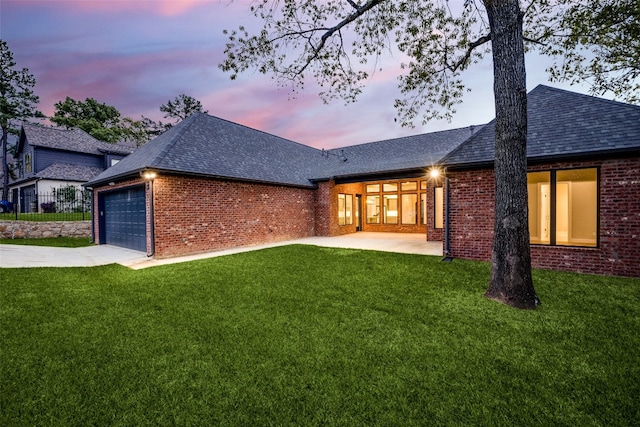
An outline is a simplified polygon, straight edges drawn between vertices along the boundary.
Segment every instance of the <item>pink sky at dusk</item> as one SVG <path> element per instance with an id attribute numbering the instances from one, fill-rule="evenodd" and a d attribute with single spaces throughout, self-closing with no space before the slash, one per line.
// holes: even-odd
<path id="1" fill-rule="evenodd" d="M 163 119 L 158 107 L 183 92 L 199 100 L 210 114 L 318 148 L 330 148 L 484 123 L 493 119 L 492 71 L 489 58 L 472 67 L 463 77 L 471 91 L 459 106 L 452 122 L 439 121 L 404 129 L 395 120 L 394 99 L 399 96 L 396 79 L 400 58 L 384 59 L 382 72 L 376 72 L 357 103 L 346 105 L 339 99 L 326 106 L 311 88 L 293 99 L 269 77 L 249 70 L 234 81 L 216 67 L 222 60 L 226 38 L 221 31 L 243 25 L 256 27 L 259 23 L 248 12 L 249 0 L 59 0 L 1 0 L 0 5 L 0 37 L 8 43 L 18 68 L 27 67 L 36 78 L 36 94 L 40 96 L 39 109 L 48 115 L 53 114 L 54 104 L 68 96 L 78 100 L 92 98 L 115 107 L 125 116 L 137 119 L 142 115 L 156 120 Z M 527 57 L 528 90 L 539 84 L 549 84 L 545 70 L 551 61 L 531 54 Z M 587 94 L 588 87 L 551 84 L 551 85 Z"/>

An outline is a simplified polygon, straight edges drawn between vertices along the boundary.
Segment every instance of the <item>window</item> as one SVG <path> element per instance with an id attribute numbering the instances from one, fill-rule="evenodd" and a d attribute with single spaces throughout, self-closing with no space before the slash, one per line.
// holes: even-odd
<path id="1" fill-rule="evenodd" d="M 384 211 L 384 224 L 398 224 L 398 197 L 397 193 L 392 195 L 383 195 Z"/>
<path id="2" fill-rule="evenodd" d="M 402 217 L 402 224 L 417 224 L 417 215 L 418 211 L 417 202 L 417 194 L 402 194 L 401 199 L 402 205 Z"/>
<path id="3" fill-rule="evenodd" d="M 417 182 L 415 181 L 411 181 L 409 182 L 402 182 L 401 185 L 401 190 L 404 191 L 416 191 L 417 189 Z"/>
<path id="4" fill-rule="evenodd" d="M 551 184 L 550 172 L 534 172 L 528 174 L 528 196 L 529 222 L 530 242 L 536 244 L 550 244 L 550 227 L 551 213 L 550 200 L 551 194 L 550 192 Z"/>
<path id="5" fill-rule="evenodd" d="M 373 182 L 365 184 L 366 196 L 365 202 L 366 206 L 365 212 L 367 224 L 410 225 L 426 224 L 427 208 L 427 195 L 425 191 L 428 187 L 428 181 L 408 178 L 403 180 L 380 182 Z"/>
<path id="6" fill-rule="evenodd" d="M 350 225 L 353 223 L 352 210 L 352 195 L 342 194 L 338 194 L 338 221 L 339 225 Z"/>
<path id="7" fill-rule="evenodd" d="M 528 174 L 529 212 L 529 229 L 532 243 L 537 244 L 565 245 L 574 246 L 596 246 L 598 231 L 598 191 L 597 178 L 598 172 L 596 168 L 535 172 Z"/>
<path id="8" fill-rule="evenodd" d="M 366 198 L 366 216 L 368 224 L 380 224 L 380 196 L 376 195 L 373 196 L 369 195 Z"/>
<path id="9" fill-rule="evenodd" d="M 437 229 L 444 228 L 444 194 L 443 187 L 435 187 L 434 190 L 434 227 Z"/>
<path id="10" fill-rule="evenodd" d="M 24 158 L 25 166 L 25 173 L 30 173 L 33 171 L 32 160 L 31 154 L 25 154 Z"/>

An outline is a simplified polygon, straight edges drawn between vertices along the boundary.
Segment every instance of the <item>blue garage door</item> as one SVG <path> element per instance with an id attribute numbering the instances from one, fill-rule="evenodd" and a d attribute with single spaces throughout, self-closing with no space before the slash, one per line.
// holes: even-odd
<path id="1" fill-rule="evenodd" d="M 145 192 L 144 187 L 135 187 L 119 191 L 108 193 L 104 195 L 104 207 L 102 211 L 104 231 L 102 243 L 115 245 L 141 251 L 146 251 L 146 215 Z"/>

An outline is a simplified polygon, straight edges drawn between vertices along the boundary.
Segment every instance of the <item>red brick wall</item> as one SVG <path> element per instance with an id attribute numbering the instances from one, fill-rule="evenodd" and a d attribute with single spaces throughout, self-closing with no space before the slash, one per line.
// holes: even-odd
<path id="1" fill-rule="evenodd" d="M 451 253 L 454 257 L 489 261 L 491 257 L 491 246 L 493 237 L 494 201 L 494 181 L 492 168 L 459 172 L 449 172 L 449 233 Z"/>
<path id="2" fill-rule="evenodd" d="M 314 197 L 314 203 L 315 213 L 314 217 L 315 223 L 315 232 L 317 236 L 330 236 L 330 226 L 332 218 L 331 214 L 330 197 L 334 183 L 333 181 L 326 181 L 322 182 L 319 182 Z"/>
<path id="3" fill-rule="evenodd" d="M 621 276 L 640 277 L 640 158 L 628 159 L 614 159 L 597 161 L 552 163 L 530 167 L 530 171 L 539 170 L 600 167 L 600 185 L 599 248 L 587 248 L 532 245 L 532 262 L 534 267 L 546 269 Z M 490 261 L 493 232 L 494 192 L 494 180 L 491 168 L 471 171 L 450 172 L 450 233 L 452 256 L 461 258 Z"/>
<path id="4" fill-rule="evenodd" d="M 154 181 L 155 255 L 159 258 L 198 253 L 235 247 L 289 240 L 314 235 L 314 190 L 262 184 L 244 183 L 230 181 L 172 176 L 161 176 Z"/>

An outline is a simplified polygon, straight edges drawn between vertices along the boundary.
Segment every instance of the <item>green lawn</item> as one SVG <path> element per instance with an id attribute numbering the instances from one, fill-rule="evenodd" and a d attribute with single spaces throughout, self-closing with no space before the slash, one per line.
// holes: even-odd
<path id="1" fill-rule="evenodd" d="M 284 426 L 288 425 L 391 426 L 425 425 L 514 426 L 636 426 L 640 417 L 640 280 L 535 271 L 534 280 L 543 305 L 535 311 L 519 311 L 482 298 L 490 272 L 488 264 L 462 261 L 443 263 L 435 257 L 294 245 L 136 271 L 115 265 L 96 268 L 0 269 L 0 426 L 169 425 Z"/>
<path id="2" fill-rule="evenodd" d="M 92 238 L 64 237 L 53 237 L 51 238 L 30 238 L 14 239 L 0 238 L 0 244 L 30 245 L 41 246 L 64 247 L 69 247 L 73 248 L 78 247 L 83 247 L 91 245 Z"/>
<path id="3" fill-rule="evenodd" d="M 38 222 L 45 221 L 78 221 L 85 220 L 87 221 L 92 219 L 92 212 L 56 212 L 54 213 L 0 213 L 0 220 L 9 220 L 32 221 Z"/>

